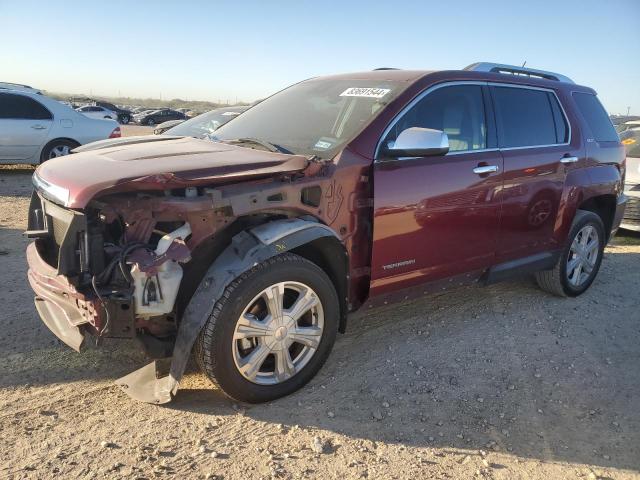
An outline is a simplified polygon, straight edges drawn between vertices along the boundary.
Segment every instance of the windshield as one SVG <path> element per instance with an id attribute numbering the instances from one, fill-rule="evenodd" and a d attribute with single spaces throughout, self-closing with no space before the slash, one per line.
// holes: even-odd
<path id="1" fill-rule="evenodd" d="M 213 140 L 228 141 L 240 139 L 255 139 L 278 146 L 281 151 L 289 151 L 295 154 L 314 155 L 324 158 L 331 158 L 338 150 L 358 133 L 405 87 L 405 83 L 385 80 L 314 79 L 297 84 L 286 89 L 259 103 L 230 123 L 219 128 L 210 138 Z"/>
<path id="2" fill-rule="evenodd" d="M 239 115 L 250 107 L 236 107 L 232 108 L 227 108 L 217 109 L 197 116 L 167 130 L 164 134 L 168 135 L 187 136 L 198 138 L 203 138 Z"/>

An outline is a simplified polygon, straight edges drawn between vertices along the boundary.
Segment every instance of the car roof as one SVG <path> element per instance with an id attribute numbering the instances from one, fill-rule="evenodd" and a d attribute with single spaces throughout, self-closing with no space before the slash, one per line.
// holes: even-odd
<path id="1" fill-rule="evenodd" d="M 375 80 L 382 81 L 386 80 L 395 81 L 414 81 L 428 74 L 436 72 L 432 70 L 412 70 L 390 69 L 377 69 L 375 70 L 347 73 L 311 78 L 308 80 L 312 80 L 316 78 L 331 79 L 352 79 Z"/>
<path id="2" fill-rule="evenodd" d="M 0 82 L 0 90 L 5 90 L 31 93 L 42 94 L 40 90 L 27 85 L 8 82 Z"/>
<path id="3" fill-rule="evenodd" d="M 443 70 L 408 70 L 384 68 L 369 71 L 348 73 L 311 78 L 305 81 L 312 81 L 321 79 L 352 80 L 392 81 L 414 83 L 427 76 L 438 76 L 445 80 L 447 76 L 458 80 L 471 80 L 501 83 L 512 83 L 549 88 L 568 87 L 576 91 L 584 91 L 595 94 L 594 89 L 574 83 L 565 76 L 551 72 L 545 72 L 541 70 L 531 70 L 532 75 L 516 74 L 487 70 L 476 70 L 469 67 L 465 69 Z M 557 75 L 558 79 L 542 78 L 537 76 L 535 72 L 542 72 Z M 477 64 L 481 66 L 486 64 Z"/>

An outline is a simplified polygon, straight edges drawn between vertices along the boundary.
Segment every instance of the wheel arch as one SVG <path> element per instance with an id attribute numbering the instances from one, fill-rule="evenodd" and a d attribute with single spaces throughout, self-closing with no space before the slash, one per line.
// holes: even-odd
<path id="1" fill-rule="evenodd" d="M 605 227 L 605 233 L 607 237 L 607 242 L 609 241 L 616 211 L 617 201 L 616 195 L 612 194 L 606 194 L 602 195 L 594 196 L 584 200 L 578 204 L 578 210 L 583 210 L 592 212 L 598 215 L 601 219 Z"/>
<path id="2" fill-rule="evenodd" d="M 70 142 L 76 144 L 76 147 L 82 145 L 81 142 L 80 142 L 75 139 L 68 137 L 55 137 L 44 144 L 40 150 L 38 155 L 38 159 L 41 163 L 42 161 L 42 155 L 45 150 L 52 144 L 59 141 L 65 141 Z"/>
<path id="3" fill-rule="evenodd" d="M 332 282 L 336 290 L 339 300 L 340 318 L 338 332 L 345 333 L 347 324 L 348 302 L 348 290 L 349 268 L 348 254 L 343 244 L 336 237 L 327 237 L 318 238 L 291 250 L 290 251 L 310 261 L 318 266 L 325 272 Z"/>
<path id="4" fill-rule="evenodd" d="M 206 270 L 184 310 L 176 339 L 168 375 L 160 376 L 155 362 L 116 381 L 131 398 L 151 403 L 168 403 L 177 391 L 196 339 L 211 314 L 216 303 L 230 283 L 237 277 L 257 264 L 284 252 L 297 252 L 302 256 L 308 255 L 324 263 L 333 276 L 341 272 L 339 263 L 326 257 L 334 255 L 339 245 L 344 249 L 338 235 L 329 227 L 309 217 L 274 220 L 245 229 L 232 236 L 229 244 L 223 248 L 219 245 L 211 251 L 221 250 Z M 343 257 L 348 264 L 345 248 Z M 346 294 L 341 302 L 346 304 Z M 332 240 L 316 242 L 326 238 Z M 341 316 L 346 316 L 346 310 Z"/>

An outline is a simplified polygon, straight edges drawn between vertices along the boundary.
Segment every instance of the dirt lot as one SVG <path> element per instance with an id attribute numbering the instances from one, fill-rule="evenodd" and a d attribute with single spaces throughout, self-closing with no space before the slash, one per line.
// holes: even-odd
<path id="1" fill-rule="evenodd" d="M 37 317 L 25 276 L 24 237 L 31 168 L 2 168 L 0 174 L 0 322 L 4 332 L 0 339 L 0 479 L 38 478 L 214 478 L 237 479 L 270 478 L 443 478 L 640 479 L 640 237 L 619 237 L 608 247 L 601 272 L 591 290 L 579 299 L 559 299 L 540 292 L 529 278 L 481 289 L 475 287 L 380 310 L 352 320 L 347 334 L 340 336 L 328 363 L 306 389 L 280 401 L 258 406 L 235 405 L 211 387 L 206 378 L 192 368 L 174 402 L 162 407 L 133 402 L 111 382 L 145 363 L 132 344 L 113 343 L 78 354 L 56 340 Z"/>

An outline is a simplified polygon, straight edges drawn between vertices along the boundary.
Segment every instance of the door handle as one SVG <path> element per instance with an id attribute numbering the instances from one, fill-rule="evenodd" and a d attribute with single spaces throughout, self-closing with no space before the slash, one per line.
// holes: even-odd
<path id="1" fill-rule="evenodd" d="M 48 128 L 42 125 L 38 124 L 36 125 L 32 125 L 31 128 L 37 130 L 42 130 Z"/>
<path id="2" fill-rule="evenodd" d="M 578 161 L 578 157 L 574 156 L 566 156 L 562 158 L 561 158 L 560 162 L 564 164 L 574 163 Z"/>
<path id="3" fill-rule="evenodd" d="M 476 167 L 473 169 L 473 173 L 478 174 L 486 174 L 496 172 L 499 170 L 499 167 L 495 165 L 486 165 L 484 166 L 480 166 Z"/>

